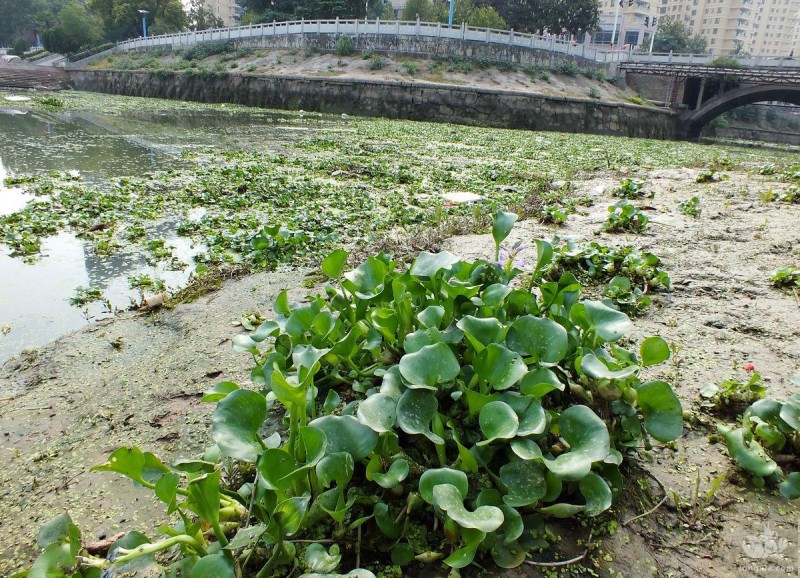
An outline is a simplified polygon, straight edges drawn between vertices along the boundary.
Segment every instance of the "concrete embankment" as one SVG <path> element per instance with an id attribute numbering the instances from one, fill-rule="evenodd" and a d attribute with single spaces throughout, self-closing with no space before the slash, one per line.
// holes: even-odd
<path id="1" fill-rule="evenodd" d="M 79 90 L 125 95 L 214 103 L 224 102 L 253 106 L 415 120 L 468 124 L 506 128 L 590 133 L 661 139 L 673 138 L 676 117 L 669 111 L 620 103 L 604 102 L 596 99 L 543 95 L 522 92 L 416 82 L 291 76 L 235 74 L 193 74 L 167 71 L 158 73 L 77 69 L 68 71 L 73 86 Z"/>

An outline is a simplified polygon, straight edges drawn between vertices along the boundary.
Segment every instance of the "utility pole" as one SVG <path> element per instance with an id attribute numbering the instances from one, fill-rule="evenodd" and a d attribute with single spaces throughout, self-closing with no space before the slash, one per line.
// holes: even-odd
<path id="1" fill-rule="evenodd" d="M 143 38 L 147 38 L 146 16 L 149 12 L 146 10 L 141 10 L 141 9 L 137 11 L 142 15 L 142 20 Z"/>
<path id="2" fill-rule="evenodd" d="M 450 0 L 449 5 L 449 6 L 448 26 L 452 28 L 454 16 L 454 10 L 455 0 Z"/>
<path id="3" fill-rule="evenodd" d="M 612 48 L 616 44 L 617 26 L 619 14 L 619 9 L 622 4 L 624 0 L 619 0 L 616 5 L 614 18 L 612 35 L 611 44 Z"/>
<path id="4" fill-rule="evenodd" d="M 649 53 L 652 54 L 654 41 L 655 36 L 657 32 L 657 26 L 658 18 L 654 16 L 653 20 L 653 24 L 654 28 L 651 35 L 651 40 L 649 49 Z"/>

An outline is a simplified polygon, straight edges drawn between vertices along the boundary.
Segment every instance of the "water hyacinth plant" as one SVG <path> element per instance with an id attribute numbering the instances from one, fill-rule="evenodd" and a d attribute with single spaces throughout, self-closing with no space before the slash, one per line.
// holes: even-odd
<path id="1" fill-rule="evenodd" d="M 119 448 L 96 470 L 120 473 L 153 492 L 178 523 L 161 527 L 164 537 L 154 540 L 132 531 L 103 558 L 82 551 L 77 527 L 63 517 L 44 528 L 39 543 L 45 550 L 33 568 L 50 576 L 96 576 L 157 554 L 167 576 L 215 577 L 256 576 L 370 576 L 389 557 L 396 566 L 422 560 L 458 569 L 477 563 L 516 568 L 543 547 L 544 522 L 550 518 L 595 517 L 608 510 L 625 485 L 620 466 L 628 453 L 681 436 L 683 408 L 668 383 L 643 380 L 644 369 L 669 359 L 670 347 L 660 336 L 644 339 L 635 351 L 618 343 L 634 329 L 627 315 L 601 302 L 582 299 L 580 282 L 571 272 L 547 281 L 555 253 L 551 244 L 539 239 L 529 288 L 510 284 L 519 273 L 512 249 L 497 263 L 517 215 L 499 212 L 494 221 L 495 260 L 465 261 L 450 253 L 421 253 L 409 267 L 381 253 L 348 270 L 348 253 L 337 249 L 322 262 L 322 271 L 329 280 L 324 295 L 311 296 L 305 304 L 290 303 L 284 290 L 274 301 L 275 318 L 235 337 L 234 348 L 251 356 L 253 389 L 222 381 L 202 399 L 216 405 L 210 430 L 214 443 L 202 458 L 167 464 L 136 447 Z M 284 409 L 283 432 L 264 431 L 270 408 Z"/>

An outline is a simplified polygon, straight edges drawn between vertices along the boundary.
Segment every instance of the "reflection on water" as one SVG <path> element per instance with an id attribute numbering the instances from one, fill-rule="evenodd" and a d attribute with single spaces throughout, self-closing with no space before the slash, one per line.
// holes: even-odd
<path id="1" fill-rule="evenodd" d="M 138 111 L 121 116 L 97 113 L 0 108 L 0 215 L 7 215 L 22 209 L 31 198 L 18 187 L 5 186 L 2 182 L 7 176 L 34 173 L 78 171 L 87 182 L 100 187 L 112 178 L 187 166 L 178 156 L 182 150 L 199 147 L 276 149 L 305 135 L 287 135 L 284 115 L 224 111 L 180 111 L 167 114 Z M 167 263 L 150 266 L 140 252 L 125 249 L 112 255 L 97 255 L 89 244 L 68 233 L 62 233 L 43 242 L 41 256 L 34 264 L 10 257 L 8 248 L 0 245 L 0 326 L 6 334 L 0 333 L 0 363 L 28 348 L 43 345 L 63 334 L 81 327 L 89 320 L 110 315 L 106 303 L 93 303 L 83 308 L 71 306 L 69 301 L 78 286 L 99 286 L 113 309 L 124 309 L 141 300 L 142 294 L 129 288 L 128 276 L 145 274 L 165 282 L 168 289 L 178 289 L 186 284 L 192 267 L 171 271 Z M 191 241 L 176 236 L 177 221 L 165 221 L 152 228 L 152 234 L 165 240 L 177 260 L 188 263 L 205 247 L 192 246 Z M 203 213 L 193 212 L 188 218 L 199 219 Z M 264 130 L 270 130 L 270 138 L 265 138 Z"/>
<path id="2" fill-rule="evenodd" d="M 179 155 L 182 151 L 200 147 L 276 151 L 309 135 L 309 131 L 324 131 L 328 134 L 352 132 L 335 117 L 314 116 L 313 120 L 301 116 L 258 110 L 229 110 L 223 106 L 198 110 L 134 110 L 118 113 L 31 110 L 24 107 L 0 108 L 0 216 L 20 210 L 32 198 L 19 188 L 7 187 L 1 183 L 6 176 L 35 173 L 78 171 L 84 180 L 95 186 L 108 186 L 109 179 L 189 166 Z M 43 241 L 42 258 L 31 265 L 10 256 L 8 249 L 0 244 L 0 328 L 8 329 L 7 335 L 0 332 L 0 364 L 24 349 L 45 344 L 65 333 L 82 327 L 88 318 L 96 319 L 108 315 L 106 304 L 94 303 L 82 309 L 68 304 L 77 287 L 99 286 L 113 309 L 124 309 L 141 300 L 140 292 L 129 288 L 128 276 L 143 274 L 164 281 L 169 289 L 178 289 L 186 284 L 192 267 L 171 271 L 164 262 L 151 267 L 140 252 L 125 249 L 112 255 L 97 255 L 90 246 L 67 232 Z M 179 222 L 166 220 L 149 231 L 172 248 L 172 255 L 184 263 L 192 263 L 193 256 L 205 249 L 175 235 Z M 201 210 L 190 213 L 189 219 L 200 219 Z"/>

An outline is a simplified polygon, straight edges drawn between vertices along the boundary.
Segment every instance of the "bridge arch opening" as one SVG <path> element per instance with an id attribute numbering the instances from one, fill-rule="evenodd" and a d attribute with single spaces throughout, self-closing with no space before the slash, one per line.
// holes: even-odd
<path id="1" fill-rule="evenodd" d="M 697 140 L 705 126 L 715 118 L 726 112 L 745 105 L 763 102 L 779 102 L 800 105 L 800 86 L 792 85 L 762 85 L 760 86 L 748 86 L 729 91 L 708 100 L 698 109 L 690 112 L 681 120 L 681 136 L 689 140 Z"/>

